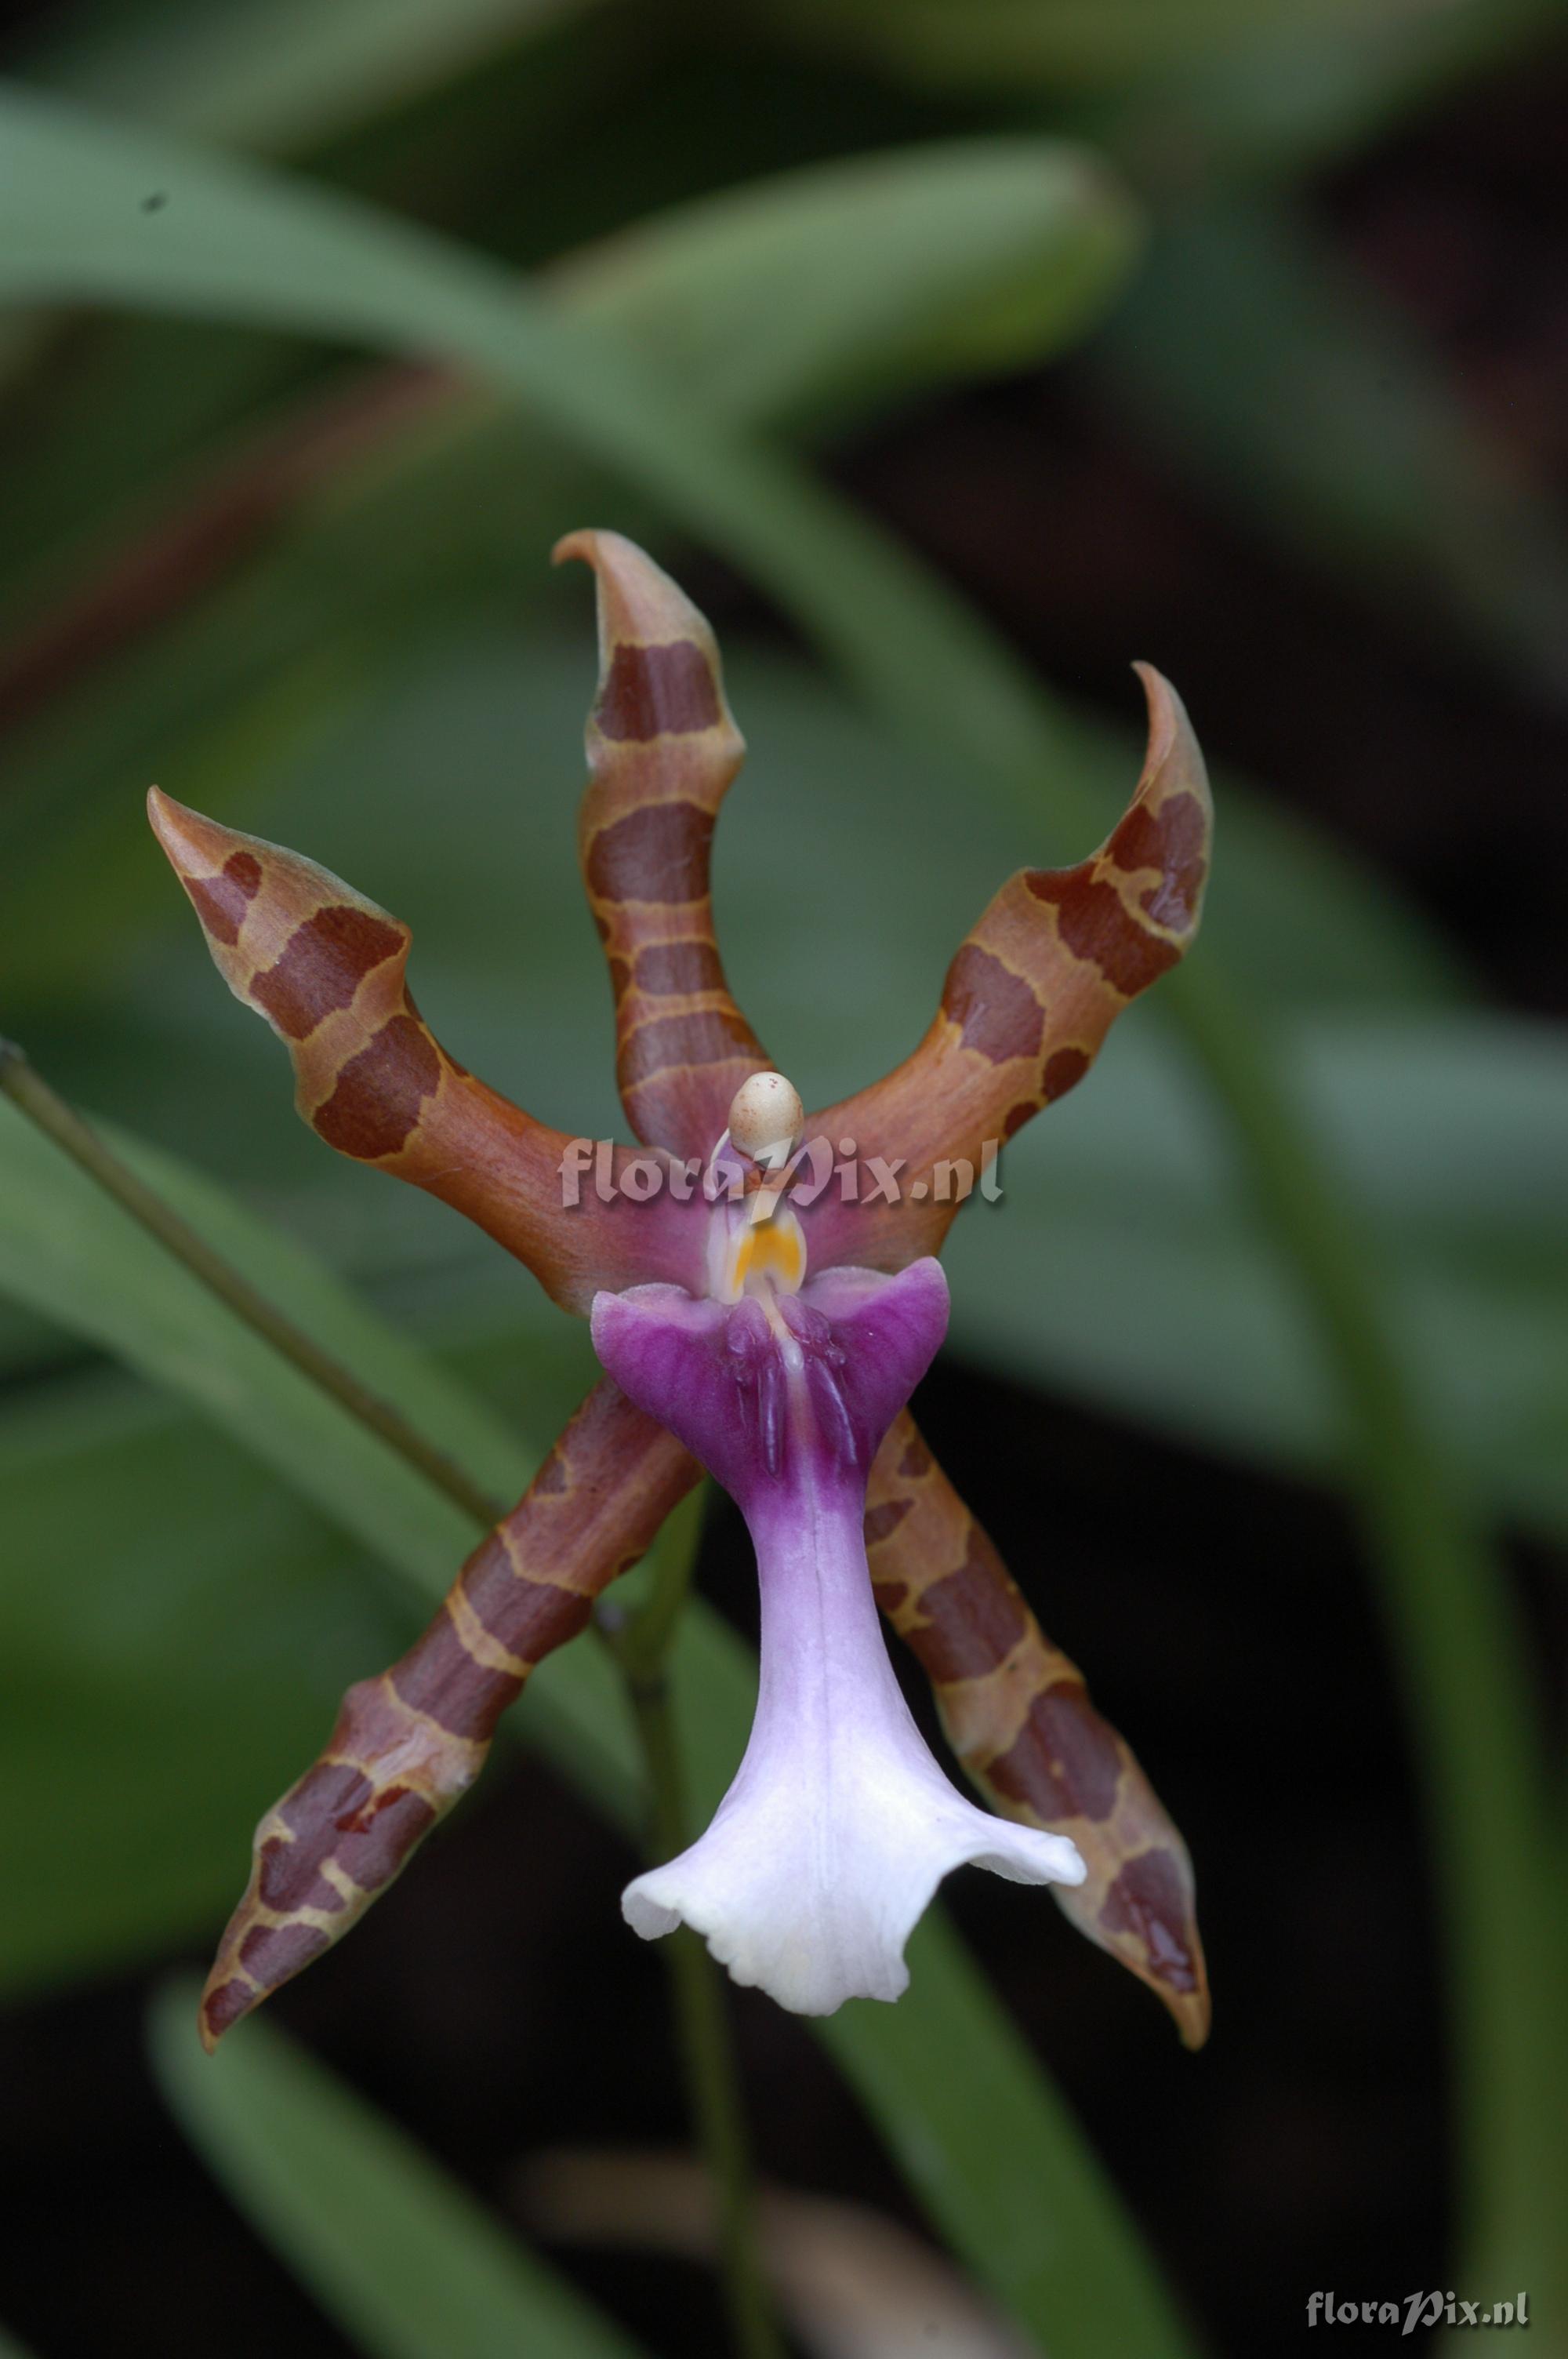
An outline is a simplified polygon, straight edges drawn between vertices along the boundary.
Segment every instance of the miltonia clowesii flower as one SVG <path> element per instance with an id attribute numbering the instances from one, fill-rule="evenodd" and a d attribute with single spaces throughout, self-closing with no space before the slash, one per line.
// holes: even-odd
<path id="1" fill-rule="evenodd" d="M 634 1880 L 622 1899 L 628 1921 L 648 1938 L 690 1924 L 734 1976 L 800 2013 L 828 2014 L 852 1995 L 894 1999 L 906 1984 L 903 1944 L 944 1875 L 969 1861 L 1020 1881 L 1082 1884 L 1087 1871 L 1070 1840 L 1002 1821 L 963 1799 L 929 1754 L 900 1690 L 878 1624 L 864 1541 L 865 1489 L 876 1451 L 940 1345 L 947 1321 L 947 1289 L 938 1262 L 925 1256 L 896 1275 L 839 1267 L 797 1288 L 806 1251 L 787 1205 L 753 1228 L 722 1204 L 715 1213 L 717 1291 L 702 1299 L 658 1284 L 597 1297 L 591 1326 L 599 1358 L 628 1396 L 683 1440 L 741 1506 L 755 1547 L 761 1586 L 762 1664 L 756 1718 L 741 1769 L 707 1834 L 676 1859 Z M 731 1118 L 742 1114 L 754 1082 L 739 1093 Z"/>
<path id="2" fill-rule="evenodd" d="M 151 818 L 233 993 L 265 1016 L 294 1059 L 298 1111 L 328 1143 L 452 1202 L 527 1265 L 563 1309 L 589 1315 L 606 1375 L 568 1425 L 522 1501 L 465 1563 L 435 1621 L 391 1669 L 350 1690 L 323 1754 L 258 1825 L 251 1877 L 202 1995 L 208 2044 L 352 1925 L 480 1770 L 498 1721 L 541 1658 L 584 1627 L 598 1593 L 643 1551 L 705 1462 L 737 1498 L 754 1535 L 762 1590 L 763 1663 L 756 1723 L 739 1776 L 705 1837 L 629 1887 L 625 1913 L 644 1934 L 694 1923 L 737 1975 L 809 2012 L 903 1987 L 903 1940 L 943 1873 L 966 1859 L 1053 1887 L 1073 1921 L 1158 1991 L 1190 2045 L 1206 2036 L 1208 1999 L 1186 1850 L 1126 1745 L 1098 1714 L 918 1436 L 905 1403 L 945 1332 L 947 1296 L 935 1255 L 971 1176 L 1027 1118 L 1082 1079 L 1117 1013 L 1182 956 L 1198 925 L 1211 819 L 1201 758 L 1174 692 L 1146 666 L 1150 748 L 1132 803 L 1102 850 L 1072 869 L 1020 871 L 991 902 L 949 966 L 937 1013 L 914 1053 L 881 1082 L 804 1122 L 771 1118 L 786 1090 L 729 993 L 712 927 L 708 861 L 716 812 L 742 757 L 709 628 L 673 582 L 616 534 L 574 534 L 556 555 L 586 559 L 598 577 L 600 656 L 579 847 L 589 902 L 611 962 L 622 1101 L 644 1153 L 617 1147 L 582 1187 L 583 1148 L 479 1082 L 435 1041 L 407 991 L 408 929 L 321 868 L 152 793 Z M 928 1671 L 953 1750 L 999 1817 L 967 1801 L 932 1758 L 904 1708 L 872 1608 L 878 1604 Z M 858 1185 L 807 1188 L 799 1132 L 852 1157 Z"/>

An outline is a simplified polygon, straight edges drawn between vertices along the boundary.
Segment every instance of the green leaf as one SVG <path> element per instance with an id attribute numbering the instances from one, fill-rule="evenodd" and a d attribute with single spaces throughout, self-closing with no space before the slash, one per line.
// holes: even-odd
<path id="1" fill-rule="evenodd" d="M 886 570 L 843 519 L 827 520 L 799 481 L 785 488 L 769 462 L 737 458 L 644 386 L 628 398 L 612 350 L 560 339 L 538 307 L 524 307 L 515 285 L 464 258 L 459 267 L 412 232 L 380 223 L 372 234 L 341 202 L 273 189 L 270 205 L 210 163 L 202 170 L 220 177 L 188 253 L 159 253 L 141 238 L 107 238 L 114 208 L 99 208 L 78 225 L 53 200 L 41 252 L 54 240 L 54 266 L 68 284 L 100 276 L 132 299 L 214 299 L 279 314 L 320 285 L 320 301 L 342 329 L 354 323 L 335 303 L 350 259 L 368 237 L 381 269 L 356 269 L 357 310 L 399 316 L 427 316 L 430 332 L 489 364 L 604 456 L 614 446 L 696 512 L 714 517 L 725 542 L 766 545 L 764 566 L 778 587 L 796 587 L 804 611 L 836 639 L 842 658 L 865 666 L 913 729 L 925 716 L 946 746 L 966 738 L 978 773 L 1017 778 L 1021 802 L 1073 810 L 1085 827 L 1085 805 L 1113 812 L 1105 748 L 1015 679 L 960 611 L 901 582 L 903 612 L 886 643 L 874 633 L 892 590 Z M 14 127 L 34 136 L 33 163 L 119 172 L 113 147 L 69 123 L 29 115 L 24 105 Z M 228 215 L 234 244 L 218 253 L 210 235 L 210 202 Z M 1271 880 L 1286 898 L 1291 864 L 1275 859 Z M 277 282 L 296 273 L 300 295 L 284 299 Z M 36 188 L 23 155 L 16 182 Z M 1262 919 L 1249 939 L 1266 942 L 1270 923 Z M 468 282 L 477 275 L 487 284 L 486 300 Z"/>
<path id="2" fill-rule="evenodd" d="M 10 1302 L 0 1302 L 0 1381 L 10 1383 L 18 1375 L 74 1356 L 74 1346 L 54 1323 L 38 1318 Z"/>
<path id="3" fill-rule="evenodd" d="M 352 1469 L 351 1527 L 390 1560 L 416 1571 L 460 1561 L 471 1539 L 467 1519 L 235 1318 L 6 1103 L 0 1103 L 0 1288 L 31 1309 L 72 1328 L 179 1393 L 287 1476 L 303 1495 L 343 1515 L 345 1478 Z M 549 1434 L 531 1452 L 341 1289 L 330 1285 L 312 1259 L 232 1204 L 223 1192 L 130 1140 L 115 1140 L 130 1160 L 220 1250 L 329 1350 L 365 1374 L 372 1389 L 404 1402 L 411 1419 L 508 1503 L 519 1494 Z M 320 1473 L 324 1440 L 334 1454 L 332 1473 Z"/>
<path id="4" fill-rule="evenodd" d="M 766 17 L 789 38 L 869 58 L 911 81 L 946 91 L 957 86 L 1014 96 L 1020 85 L 1055 88 L 1120 81 L 1144 68 L 1168 72 L 1187 58 L 1210 54 L 1251 29 L 1258 13 L 1255 0 L 1184 0 L 1184 5 L 1150 5 L 1150 0 L 769 0 Z M 1395 15 L 1391 0 L 1276 0 L 1270 14 L 1286 27 L 1306 33 L 1337 30 L 1369 14 Z"/>
<path id="5" fill-rule="evenodd" d="M 1141 435 L 1213 496 L 1377 611 L 1380 618 L 1440 624 L 1538 692 L 1558 701 L 1568 683 L 1568 531 L 1544 484 L 1523 478 L 1445 384 L 1437 359 L 1357 275 L 1288 209 L 1249 201 L 1214 204 L 1164 223 L 1140 280 L 1097 347 L 1097 374 Z"/>
<path id="6" fill-rule="evenodd" d="M 1072 2114 L 1049 2080 L 1030 2093 L 1027 2113 L 1019 2104 L 1017 2033 L 943 1914 L 932 1910 L 915 1931 L 908 1949 L 913 1990 L 919 1989 L 918 2026 L 902 1999 L 893 2007 L 856 2000 L 821 2025 L 820 2035 L 913 2184 L 927 2158 L 942 2158 L 943 2200 L 938 2218 L 956 2251 L 990 2254 L 991 2283 L 1019 2318 L 1033 2324 L 1051 2359 L 1106 2359 L 1106 2354 L 1193 2354 L 1195 2343 L 1173 2311 L 1147 2250 L 1117 2232 L 1114 2193 L 1091 2154 L 1068 2163 L 1078 2136 Z M 961 2036 L 962 2045 L 944 2045 L 915 2079 L 912 2042 L 922 2034 L 941 2041 Z M 1116 2316 L 1105 2306 L 1114 2281 Z"/>
<path id="7" fill-rule="evenodd" d="M 344 1686 L 400 1650 L 405 1617 L 369 1577 L 364 1555 L 210 1426 L 114 1379 L 49 1387 L 0 1419 L 5 1542 L 0 1584 L 0 1990 L 12 1996 L 88 1973 L 124 1967 L 209 1929 L 235 1897 L 244 1875 L 248 1830 L 325 1739 Z"/>
<path id="8" fill-rule="evenodd" d="M 1316 22 L 1292 13 L 1255 10 L 1231 38 L 1188 61 L 1144 71 L 1084 120 L 1113 150 L 1185 188 L 1198 176 L 1293 180 L 1354 153 L 1469 82 L 1498 72 L 1518 59 L 1562 46 L 1564 22 L 1558 0 L 1449 0 L 1440 8 L 1412 10 L 1396 0 L 1376 2 Z"/>
<path id="9" fill-rule="evenodd" d="M 177 1982 L 161 1990 L 147 2028 L 152 2066 L 167 2104 L 241 2211 L 341 2328 L 373 2359 L 631 2359 L 636 2347 L 626 2334 L 533 2256 L 416 2144 L 271 2024 L 260 2020 L 208 2059 L 195 2031 L 195 1987 Z"/>
<path id="10" fill-rule="evenodd" d="M 1050 723 L 1021 673 L 958 600 L 900 564 L 873 528 L 852 517 L 784 460 L 727 433 L 701 404 L 640 364 L 618 340 L 563 318 L 498 266 L 367 207 L 230 160 L 96 122 L 12 89 L 0 93 L 0 286 L 23 298 L 57 297 L 240 319 L 331 339 L 455 359 L 524 397 L 565 438 L 643 489 L 761 577 L 915 735 L 930 725 L 979 773 L 1010 779 L 1021 800 L 1037 801 L 1053 742 Z M 140 204 L 150 178 L 170 192 L 169 205 L 149 218 Z M 1052 799 L 1082 821 L 1082 800 L 1063 779 Z"/>
<path id="11" fill-rule="evenodd" d="M 1128 198 L 1084 150 L 1041 139 L 957 141 L 778 178 L 669 212 L 629 235 L 568 259 L 554 277 L 558 302 L 584 321 L 632 337 L 707 409 L 738 419 L 838 416 L 925 382 L 1034 361 L 1086 330 L 1126 276 L 1136 228 Z M 371 432 L 362 452 L 341 434 L 330 484 L 296 496 L 236 582 L 203 584 L 200 599 L 121 662 L 90 670 L 12 755 L 7 826 L 30 806 L 42 814 L 38 835 L 11 870 L 61 902 L 45 831 L 91 793 L 123 795 L 125 776 L 194 759 L 224 778 L 275 761 L 279 730 L 306 729 L 333 700 L 332 649 L 351 685 L 377 629 L 397 628 L 412 598 L 427 615 L 443 587 L 454 597 L 513 574 L 519 547 L 546 548 L 569 496 L 587 514 L 605 496 L 597 479 L 513 409 L 476 392 L 452 395 L 438 416 Z M 95 419 L 112 403 L 135 451 L 138 421 L 167 440 L 170 375 L 180 391 L 203 381 L 201 345 L 158 354 L 134 388 L 92 383 L 82 436 L 57 450 L 52 470 L 68 514 L 105 512 L 104 447 Z M 77 570 L 113 573 L 125 536 L 156 528 L 146 478 L 168 462 L 143 449 L 131 516 L 114 518 L 114 538 L 69 552 Z M 42 568 L 24 561 L 6 588 L 20 629 L 65 595 L 58 550 Z M 189 432 L 175 440 L 178 471 L 164 503 L 192 498 Z M 36 455 L 21 502 L 51 496 Z M 231 465 L 255 466 L 250 415 Z M 354 579 L 353 630 L 344 647 L 344 577 Z M 209 331 L 222 384 L 232 338 Z"/>
<path id="12" fill-rule="evenodd" d="M 26 58 L 27 80 L 71 98 L 194 135 L 267 148 L 304 147 L 481 63 L 498 49 L 590 4 L 590 0 L 447 0 L 437 9 L 421 0 L 336 0 L 327 8 L 310 0 L 231 0 L 222 11 L 191 5 L 161 7 L 154 32 L 140 13 L 104 28 L 71 23 L 64 33 L 47 34 Z"/>
<path id="13" fill-rule="evenodd" d="M 799 169 L 658 215 L 562 264 L 552 278 L 557 292 L 581 317 L 614 327 L 674 381 L 700 391 L 704 405 L 728 419 L 792 419 L 829 408 L 837 417 L 932 383 L 1033 364 L 1082 337 L 1121 286 L 1137 246 L 1138 217 L 1124 190 L 1088 149 L 1044 139 L 989 136 Z"/>

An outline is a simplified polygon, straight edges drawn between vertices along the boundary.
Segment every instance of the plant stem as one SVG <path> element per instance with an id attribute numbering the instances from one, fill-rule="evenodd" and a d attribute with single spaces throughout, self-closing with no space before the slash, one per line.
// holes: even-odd
<path id="1" fill-rule="evenodd" d="M 395 1408 L 362 1385 L 352 1373 L 275 1306 L 156 1192 L 40 1075 L 19 1045 L 0 1038 L 0 1093 L 7 1098 L 243 1321 L 484 1527 L 493 1526 L 506 1511 Z"/>
<path id="2" fill-rule="evenodd" d="M 1506 1567 L 1496 1556 L 1468 1486 L 1428 1431 L 1418 1384 L 1387 1322 L 1374 1253 L 1344 1191 L 1323 1165 L 1309 1122 L 1218 977 L 1200 968 L 1175 978 L 1188 1042 L 1231 1118 L 1255 1197 L 1287 1252 L 1339 1386 L 1340 1451 L 1370 1551 L 1383 1572 L 1385 1618 L 1432 1803 L 1429 1842 L 1454 1977 L 1451 1994 L 1463 2135 L 1457 2141 L 1466 2255 L 1479 2279 L 1524 2282 L 1561 2299 L 1558 2158 L 1565 2078 L 1556 1987 L 1561 1951 L 1555 1868 L 1559 1849 L 1528 1674 L 1528 1654 Z"/>
<path id="3" fill-rule="evenodd" d="M 739 2359 L 785 2359 L 760 2258 L 753 2173 L 730 2019 L 720 1973 L 699 1937 L 682 1926 L 664 1939 L 694 2130 L 707 2159 L 716 2205 L 721 2277 L 732 2343 Z M 651 1861 L 664 1862 L 682 1850 L 689 1839 L 684 1777 L 669 1690 L 669 1657 L 695 1566 L 706 1487 L 702 1484 L 671 1514 L 655 1553 L 649 1593 L 630 1616 L 601 1605 L 597 1623 L 621 1667 L 643 1754 L 650 1798 L 647 1851 Z"/>

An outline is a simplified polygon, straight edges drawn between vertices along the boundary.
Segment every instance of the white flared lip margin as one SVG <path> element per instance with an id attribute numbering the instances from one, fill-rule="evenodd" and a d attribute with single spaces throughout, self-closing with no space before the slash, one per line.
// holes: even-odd
<path id="1" fill-rule="evenodd" d="M 738 1984 L 761 1987 L 789 2011 L 828 2015 L 851 1997 L 895 2000 L 908 1985 L 904 1945 L 944 1877 L 958 1865 L 976 1864 L 1020 1883 L 1080 1885 L 1087 1871 L 1071 1840 L 994 1818 L 964 1800 L 927 1756 L 929 1767 L 890 1811 L 862 1805 L 854 1825 L 834 1827 L 834 1869 L 825 1875 L 822 1819 L 799 1790 L 733 1789 L 707 1833 L 676 1859 L 636 1878 L 622 1895 L 622 1915 L 643 1939 L 655 1939 L 683 1923 L 698 1932 Z"/>

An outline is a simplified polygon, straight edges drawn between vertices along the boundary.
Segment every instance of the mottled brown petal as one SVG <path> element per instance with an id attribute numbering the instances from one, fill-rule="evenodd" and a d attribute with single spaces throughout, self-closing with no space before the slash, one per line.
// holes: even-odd
<path id="1" fill-rule="evenodd" d="M 240 928 L 261 883 L 260 864 L 247 853 L 232 853 L 220 872 L 208 879 L 186 879 L 187 890 L 208 933 L 219 943 L 231 947 L 237 942 Z"/>
<path id="2" fill-rule="evenodd" d="M 294 1040 L 305 1039 L 327 1016 L 351 1005 L 361 984 L 380 963 L 406 952 L 406 929 L 341 901 L 319 908 L 289 937 L 276 962 L 254 977 L 250 995 L 279 1033 Z"/>
<path id="3" fill-rule="evenodd" d="M 902 1499 L 890 1499 L 873 1507 L 867 1508 L 864 1520 L 864 1532 L 868 1548 L 874 1547 L 887 1538 L 909 1511 L 909 1503 Z"/>
<path id="4" fill-rule="evenodd" d="M 615 929 L 604 913 L 614 902 L 633 900 L 683 908 L 694 904 L 706 908 L 708 897 L 708 861 L 715 816 L 695 800 L 680 798 L 627 811 L 624 816 L 600 827 L 589 842 L 584 860 L 585 878 L 604 929 L 601 939 L 610 941 Z"/>
<path id="5" fill-rule="evenodd" d="M 990 1760 L 986 1772 L 988 1784 L 1012 1802 L 1048 1815 L 1054 1822 L 1076 1816 L 1103 1822 L 1112 1813 L 1119 1783 L 1119 1767 L 1113 1734 L 1092 1708 L 1080 1680 L 1065 1677 L 1032 1698 L 1023 1723 L 1006 1752 Z"/>
<path id="6" fill-rule="evenodd" d="M 942 1009 L 948 1021 L 958 1027 L 960 1045 L 998 1066 L 1037 1057 L 1044 1034 L 1044 1010 L 1030 983 L 985 950 L 967 943 L 954 958 L 942 994 Z"/>
<path id="7" fill-rule="evenodd" d="M 1192 1945 L 1187 1919 L 1188 1883 L 1185 1855 L 1157 1845 L 1130 1860 L 1118 1875 L 1104 1903 L 1100 1918 L 1107 1933 L 1140 1941 L 1162 1981 L 1174 1991 L 1196 1994 L 1205 1987 L 1203 1960 Z"/>
<path id="8" fill-rule="evenodd" d="M 1131 999 L 1177 962 L 1181 953 L 1175 943 L 1131 923 L 1122 894 L 1107 880 L 1077 871 L 1057 872 L 1025 871 L 1024 882 L 1031 894 L 1054 909 L 1058 940 L 1076 961 L 1097 967 L 1104 984 L 1123 999 Z"/>
<path id="9" fill-rule="evenodd" d="M 745 752 L 725 701 L 718 647 L 708 623 L 677 586 L 633 544 L 611 531 L 582 531 L 560 541 L 555 559 L 582 558 L 597 575 L 600 679 L 586 735 L 590 777 L 579 820 L 579 855 L 589 904 L 608 958 L 615 1003 L 618 1082 L 628 1119 L 640 1138 L 684 1158 L 707 1156 L 724 1129 L 730 1102 L 741 1081 L 771 1062 L 730 995 L 715 937 L 709 883 L 710 847 L 718 810 Z"/>
<path id="10" fill-rule="evenodd" d="M 650 645 L 618 644 L 600 690 L 593 712 L 600 734 L 611 741 L 645 743 L 660 737 L 699 734 L 722 725 L 719 686 L 703 647 L 691 638 Z"/>
<path id="11" fill-rule="evenodd" d="M 1195 793 L 1173 792 L 1156 809 L 1136 801 L 1112 836 L 1110 849 L 1122 872 L 1151 871 L 1154 880 L 1140 897 L 1141 906 L 1156 923 L 1181 936 L 1189 932 L 1196 923 L 1206 877 L 1210 812 L 1207 799 Z"/>
<path id="12" fill-rule="evenodd" d="M 290 1051 L 299 1112 L 330 1147 L 428 1190 L 465 1213 L 528 1266 L 562 1306 L 585 1313 L 596 1290 L 658 1277 L 690 1286 L 701 1283 L 699 1240 L 693 1223 L 672 1218 L 669 1203 L 641 1207 L 606 1200 L 586 1184 L 575 1206 L 563 1201 L 562 1160 L 570 1142 L 489 1089 L 447 1054 L 427 1027 L 406 986 L 409 929 L 325 870 L 292 853 L 203 818 L 154 788 L 148 799 L 153 827 L 203 923 L 212 958 L 236 997 L 264 1016 Z"/>
<path id="13" fill-rule="evenodd" d="M 876 1460 L 869 1493 L 865 1534 L 875 1593 L 884 1614 L 911 1646 L 928 1675 L 953 1751 L 988 1801 L 1004 1816 L 1072 1838 L 1089 1869 L 1084 1886 L 1052 1887 L 1058 1904 L 1076 1925 L 1152 1987 L 1168 2007 L 1186 2045 L 1198 2048 L 1208 2035 L 1209 1996 L 1189 1859 L 1180 1836 L 1125 1742 L 1095 1709 L 1078 1670 L 1044 1635 L 994 1548 L 925 1448 L 907 1413 L 895 1423 Z"/>
<path id="14" fill-rule="evenodd" d="M 900 1477 L 910 1480 L 924 1476 L 929 1471 L 932 1462 L 930 1452 L 911 1419 L 906 1421 L 907 1437 L 896 1471 Z"/>
<path id="15" fill-rule="evenodd" d="M 1049 1103 L 1064 1095 L 1079 1082 L 1089 1070 L 1090 1059 L 1082 1049 L 1070 1048 L 1058 1050 L 1046 1060 L 1044 1070 L 1042 1089 L 1044 1102 Z M 1026 1117 L 1033 1109 L 1026 1108 L 1022 1110 Z M 1012 1123 L 1013 1129 L 1022 1126 L 1022 1123 Z"/>
<path id="16" fill-rule="evenodd" d="M 686 1081 L 694 1070 L 721 1065 L 727 1076 L 742 1064 L 751 1071 L 755 1049 L 744 1020 L 733 1009 L 712 1010 L 654 1016 L 625 1034 L 617 1060 L 618 1078 L 624 1100 L 659 1076 L 677 1071 Z"/>
<path id="17" fill-rule="evenodd" d="M 864 1190 L 860 1205 L 845 1205 L 830 1189 L 808 1215 L 807 1233 L 816 1266 L 845 1261 L 892 1269 L 938 1248 L 961 1198 L 940 1185 L 941 1166 L 963 1160 L 979 1174 L 992 1153 L 1042 1106 L 1062 1096 L 1084 1077 L 1120 1009 L 1183 957 L 1197 932 L 1213 816 L 1202 756 L 1176 692 L 1149 666 L 1138 666 L 1150 709 L 1146 763 L 1131 805 L 1099 852 L 1072 869 L 1020 871 L 996 896 L 952 961 L 935 1019 L 913 1054 L 879 1082 L 808 1118 L 807 1134 L 854 1139 L 863 1164 L 871 1157 L 904 1158 L 896 1203 Z"/>
<path id="18" fill-rule="evenodd" d="M 406 1013 L 393 1017 L 340 1068 L 330 1095 L 318 1107 L 311 1120 L 319 1134 L 340 1152 L 362 1160 L 383 1160 L 404 1148 L 422 1117 L 424 1108 L 439 1089 L 443 1064 L 434 1042 L 416 1018 Z"/>
<path id="19" fill-rule="evenodd" d="M 723 968 L 716 950 L 710 941 L 681 940 L 653 945 L 638 953 L 633 973 L 638 988 L 653 995 L 694 994 L 724 988 Z"/>
<path id="20" fill-rule="evenodd" d="M 481 1770 L 501 1713 L 516 1699 L 534 1666 L 584 1627 L 596 1593 L 643 1553 L 699 1470 L 682 1446 L 603 1379 L 566 1429 L 518 1508 L 470 1556 L 435 1620 L 396 1665 L 349 1690 L 323 1754 L 257 1826 L 249 1886 L 224 1934 L 200 2004 L 200 2035 L 210 2049 L 227 2028 L 351 1928 Z"/>

